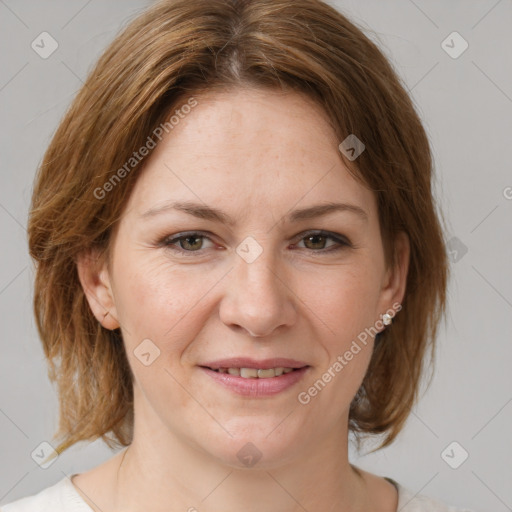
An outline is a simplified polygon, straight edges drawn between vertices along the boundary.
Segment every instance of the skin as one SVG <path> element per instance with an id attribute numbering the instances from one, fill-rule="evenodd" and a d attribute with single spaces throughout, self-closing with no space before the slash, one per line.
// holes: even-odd
<path id="1" fill-rule="evenodd" d="M 390 482 L 352 466 L 348 459 L 348 408 L 365 375 L 373 346 L 373 338 L 306 406 L 298 403 L 297 394 L 308 389 L 348 349 L 357 335 L 380 320 L 383 314 L 403 299 L 409 260 L 409 242 L 403 233 L 397 239 L 398 265 L 386 268 L 375 195 L 352 178 L 343 163 L 336 138 L 322 109 L 301 94 L 239 89 L 196 96 L 198 104 L 153 151 L 134 189 L 115 233 L 111 266 L 88 252 L 77 261 L 80 279 L 93 313 L 106 329 L 120 328 L 134 376 L 135 435 L 118 473 L 122 453 L 98 467 L 74 477 L 73 483 L 93 510 L 154 511 L 262 511 L 271 512 L 397 510 L 397 492 Z M 241 397 L 215 383 L 197 365 L 228 356 L 296 358 L 311 365 L 303 381 L 274 396 L 262 398 Z M 171 210 L 143 219 L 142 213 L 169 200 L 195 201 L 223 210 L 236 221 L 234 227 Z M 367 221 L 346 210 L 290 224 L 285 217 L 292 210 L 333 201 L 357 205 L 367 213 Z M 160 349 L 160 356 L 146 367 L 133 353 L 143 339 L 150 339 Z M 250 264 L 237 254 L 236 247 L 250 235 L 264 251 Z M 328 253 L 325 249 L 338 244 L 330 238 L 307 239 L 309 230 L 326 230 L 347 238 L 353 244 Z M 249 441 L 262 453 L 262 459 L 248 469 L 236 454 Z M 161 239 L 192 231 L 204 231 L 208 237 L 175 243 L 176 251 L 159 243 Z"/>

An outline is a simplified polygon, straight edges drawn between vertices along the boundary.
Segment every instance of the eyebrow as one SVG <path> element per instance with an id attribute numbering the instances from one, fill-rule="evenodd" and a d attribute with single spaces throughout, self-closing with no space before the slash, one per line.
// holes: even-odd
<path id="1" fill-rule="evenodd" d="M 235 225 L 236 221 L 227 214 L 219 209 L 195 202 L 186 201 L 184 202 L 166 202 L 149 209 L 140 216 L 143 219 L 150 218 L 162 213 L 174 210 L 181 211 L 201 219 L 222 223 L 231 226 Z M 368 222 L 368 215 L 365 210 L 356 205 L 345 203 L 340 203 L 328 202 L 301 209 L 296 209 L 284 217 L 291 223 L 315 218 L 336 212 L 350 212 L 357 215 L 366 222 Z"/>

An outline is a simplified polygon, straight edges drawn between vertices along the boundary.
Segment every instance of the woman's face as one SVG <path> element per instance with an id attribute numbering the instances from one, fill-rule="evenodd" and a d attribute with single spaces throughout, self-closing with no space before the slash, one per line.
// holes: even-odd
<path id="1" fill-rule="evenodd" d="M 298 94 L 249 90 L 195 96 L 198 103 L 153 150 L 128 202 L 116 234 L 110 272 L 104 267 L 89 303 L 104 325 L 111 328 L 113 319 L 118 319 L 134 377 L 136 428 L 163 437 L 168 435 L 233 466 L 251 465 L 246 455 L 262 456 L 259 466 L 289 461 L 313 451 L 330 438 L 347 435 L 348 408 L 362 381 L 372 352 L 373 338 L 365 329 L 382 330 L 381 315 L 403 299 L 406 265 L 398 273 L 386 270 L 375 196 L 352 178 L 344 166 L 338 150 L 338 141 L 319 107 Z M 273 377 L 249 379 L 206 369 L 212 367 L 306 367 Z M 317 212 L 311 208 L 336 203 L 350 205 Z M 111 312 L 106 321 L 100 303 Z M 252 361 L 220 361 L 231 358 L 246 358 Z M 271 361 L 281 357 L 292 361 Z"/>

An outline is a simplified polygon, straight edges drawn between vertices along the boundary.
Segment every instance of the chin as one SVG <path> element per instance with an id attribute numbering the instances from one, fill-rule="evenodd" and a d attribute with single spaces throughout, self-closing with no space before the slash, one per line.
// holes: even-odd
<path id="1" fill-rule="evenodd" d="M 304 441 L 291 424 L 285 425 L 288 420 L 282 421 L 287 415 L 277 418 L 273 416 L 262 418 L 260 422 L 254 417 L 239 418 L 224 427 L 234 436 L 230 438 L 227 433 L 218 438 L 209 451 L 215 457 L 234 469 L 243 469 L 266 470 L 273 469 L 293 460 L 297 454 L 298 448 Z"/>

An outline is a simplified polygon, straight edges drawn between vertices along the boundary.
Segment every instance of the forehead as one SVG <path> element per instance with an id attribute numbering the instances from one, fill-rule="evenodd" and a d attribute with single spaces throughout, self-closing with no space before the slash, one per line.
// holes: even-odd
<path id="1" fill-rule="evenodd" d="M 303 206 L 320 201 L 344 201 L 364 205 L 367 210 L 375 207 L 373 194 L 352 177 L 344 165 L 338 150 L 339 143 L 324 111 L 309 98 L 297 93 L 252 89 L 201 94 L 196 96 L 197 106 L 187 114 L 180 117 L 179 123 L 159 142 L 150 156 L 130 198 L 130 209 L 142 214 L 142 209 L 171 199 L 183 201 L 191 200 L 208 204 L 222 203 L 232 206 L 234 214 L 240 215 L 249 208 L 266 209 L 272 204 L 272 210 L 287 209 L 299 204 Z"/>

